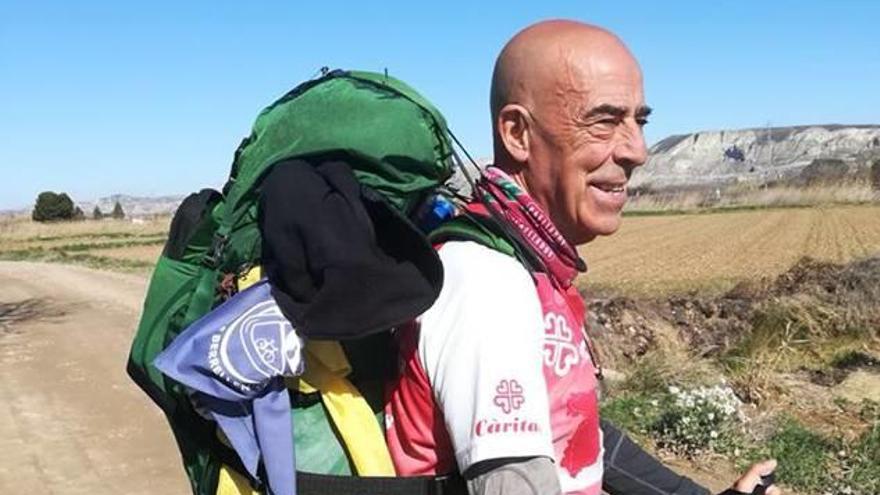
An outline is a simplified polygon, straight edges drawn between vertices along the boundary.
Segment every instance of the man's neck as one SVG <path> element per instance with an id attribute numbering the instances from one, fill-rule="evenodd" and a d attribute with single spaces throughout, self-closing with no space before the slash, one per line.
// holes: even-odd
<path id="1" fill-rule="evenodd" d="M 567 241 L 573 245 L 580 244 L 572 241 L 570 237 L 565 235 L 565 230 L 552 217 L 553 214 L 542 200 L 543 198 L 537 195 L 533 194 L 526 179 L 525 173 L 526 167 L 515 163 L 512 164 L 507 161 L 499 161 L 493 165 L 504 172 L 508 177 L 539 205 L 543 212 L 553 223 L 556 228 L 558 228 Z"/>

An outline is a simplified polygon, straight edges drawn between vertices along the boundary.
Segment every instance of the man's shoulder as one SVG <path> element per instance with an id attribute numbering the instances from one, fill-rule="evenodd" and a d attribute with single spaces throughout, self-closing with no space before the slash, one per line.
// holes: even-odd
<path id="1" fill-rule="evenodd" d="M 514 279 L 520 282 L 527 281 L 531 284 L 531 278 L 528 271 L 516 258 L 474 241 L 447 241 L 439 248 L 438 253 L 444 268 L 444 283 L 460 283 L 481 285 L 486 284 L 496 285 L 502 281 Z"/>
<path id="2" fill-rule="evenodd" d="M 469 241 L 455 241 L 444 244 L 438 252 L 444 267 L 444 283 L 439 297 L 433 306 L 420 317 L 423 337 L 430 334 L 441 339 L 462 333 L 471 337 L 495 331 L 497 325 L 506 326 L 510 320 L 516 320 L 531 328 L 535 318 L 541 319 L 540 304 L 533 281 L 528 271 L 514 258 L 477 243 Z"/>

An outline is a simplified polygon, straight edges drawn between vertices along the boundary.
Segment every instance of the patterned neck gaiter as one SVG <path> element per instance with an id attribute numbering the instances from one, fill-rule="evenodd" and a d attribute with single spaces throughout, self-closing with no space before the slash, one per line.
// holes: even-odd
<path id="1" fill-rule="evenodd" d="M 562 235 L 539 205 L 506 174 L 498 168 L 490 166 L 485 171 L 476 185 L 476 193 L 482 196 L 484 204 L 496 215 L 506 220 L 509 225 L 515 227 L 522 238 L 545 266 L 554 282 L 564 289 L 568 289 L 579 272 L 585 272 L 587 268 L 575 249 Z"/>

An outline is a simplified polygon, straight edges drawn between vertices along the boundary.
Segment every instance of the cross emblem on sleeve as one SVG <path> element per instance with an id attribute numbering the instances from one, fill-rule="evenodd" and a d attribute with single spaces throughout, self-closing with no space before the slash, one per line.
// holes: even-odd
<path id="1" fill-rule="evenodd" d="M 500 381 L 496 388 L 496 394 L 493 401 L 494 405 L 498 406 L 506 414 L 510 414 L 513 410 L 517 410 L 521 407 L 525 400 L 522 387 L 516 380 L 509 380 L 505 379 Z"/>

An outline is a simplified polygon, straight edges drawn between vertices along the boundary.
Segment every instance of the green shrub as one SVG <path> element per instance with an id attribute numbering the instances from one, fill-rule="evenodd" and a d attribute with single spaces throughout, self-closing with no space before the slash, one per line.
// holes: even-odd
<path id="1" fill-rule="evenodd" d="M 659 420 L 660 411 L 659 406 L 660 400 L 645 394 L 627 394 L 604 401 L 601 405 L 600 417 L 612 423 L 618 427 L 637 437 L 648 437 L 652 432 L 652 426 Z"/>
<path id="2" fill-rule="evenodd" d="M 741 423 L 740 403 L 730 388 L 724 385 L 686 389 L 673 386 L 659 393 L 631 393 L 610 399 L 602 404 L 601 416 L 627 431 L 638 436 L 651 438 L 661 448 L 686 458 L 693 458 L 705 452 L 730 453 L 741 444 L 737 428 Z"/>
<path id="3" fill-rule="evenodd" d="M 850 468 L 850 473 L 846 480 L 849 486 L 860 493 L 871 494 L 880 493 L 880 422 L 876 422 L 874 426 L 865 433 L 856 444 L 846 463 Z"/>
<path id="4" fill-rule="evenodd" d="M 777 481 L 798 489 L 821 493 L 833 484 L 833 477 L 829 469 L 832 460 L 836 451 L 833 444 L 818 434 L 809 430 L 792 417 L 781 418 L 778 429 L 770 436 L 765 446 L 754 454 L 755 459 L 771 457 L 778 460 Z"/>
<path id="5" fill-rule="evenodd" d="M 739 445 L 736 428 L 743 418 L 739 409 L 740 403 L 729 387 L 722 385 L 711 387 L 704 387 L 685 389 L 670 386 L 669 393 L 663 399 L 660 405 L 662 413 L 652 427 L 660 440 L 659 445 L 682 456 L 692 458 L 705 452 L 730 452 Z"/>
<path id="6" fill-rule="evenodd" d="M 50 191 L 40 192 L 37 198 L 35 206 L 32 213 L 32 220 L 39 222 L 44 222 L 70 220 L 74 217 L 76 210 L 70 197 L 65 193 L 56 194 Z"/>

